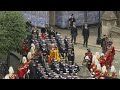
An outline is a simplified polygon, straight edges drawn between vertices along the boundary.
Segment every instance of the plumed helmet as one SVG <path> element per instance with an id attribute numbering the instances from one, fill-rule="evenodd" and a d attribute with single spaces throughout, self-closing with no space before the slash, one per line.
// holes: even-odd
<path id="1" fill-rule="evenodd" d="M 101 58 L 100 57 L 100 53 L 98 52 L 95 53 L 97 59 Z"/>
<path id="2" fill-rule="evenodd" d="M 31 59 L 32 57 L 32 56 L 31 52 L 28 52 L 27 57 L 27 59 Z"/>
<path id="3" fill-rule="evenodd" d="M 102 69 L 103 74 L 104 73 L 107 72 L 106 66 L 103 66 Z"/>
<path id="4" fill-rule="evenodd" d="M 120 69 L 119 71 L 119 76 L 120 74 Z"/>
<path id="5" fill-rule="evenodd" d="M 31 47 L 33 47 L 35 51 L 35 46 L 32 42 Z"/>
<path id="6" fill-rule="evenodd" d="M 9 74 L 13 74 L 14 72 L 13 68 L 14 67 L 10 66 L 8 72 L 9 70 Z"/>
<path id="7" fill-rule="evenodd" d="M 3 78 L 6 79 L 10 79 L 8 74 Z"/>
<path id="8" fill-rule="evenodd" d="M 95 65 L 99 64 L 99 63 L 98 59 L 95 59 Z"/>
<path id="9" fill-rule="evenodd" d="M 26 63 L 27 61 L 26 57 L 23 57 L 22 62 L 22 63 Z"/>
<path id="10" fill-rule="evenodd" d="M 101 72 L 101 65 L 99 64 L 97 64 L 97 70 L 100 70 Z"/>
<path id="11" fill-rule="evenodd" d="M 85 59 L 89 60 L 90 59 L 89 56 L 86 56 Z"/>
<path id="12" fill-rule="evenodd" d="M 104 53 L 101 53 L 101 56 L 104 56 Z"/>
<path id="13" fill-rule="evenodd" d="M 93 63 L 95 63 L 96 55 L 93 55 L 92 62 Z"/>
<path id="14" fill-rule="evenodd" d="M 113 66 L 111 66 L 111 73 L 114 72 L 115 74 L 116 70 L 114 66 Z"/>
<path id="15" fill-rule="evenodd" d="M 34 48 L 35 47 L 31 47 L 30 51 L 32 55 L 33 54 L 35 53 Z"/>

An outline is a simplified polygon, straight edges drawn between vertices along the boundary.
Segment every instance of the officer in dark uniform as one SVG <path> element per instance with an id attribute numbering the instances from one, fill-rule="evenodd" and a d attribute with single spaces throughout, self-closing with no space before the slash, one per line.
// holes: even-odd
<path id="1" fill-rule="evenodd" d="M 53 37 L 55 37 L 55 30 L 54 32 L 53 27 L 51 27 L 50 30 L 49 35 L 48 35 L 50 39 Z"/>
<path id="2" fill-rule="evenodd" d="M 72 24 L 76 22 L 76 21 L 73 14 L 72 14 L 69 19 L 69 26 L 70 28 L 74 25 Z"/>
<path id="3" fill-rule="evenodd" d="M 107 50 L 107 45 L 108 39 L 106 35 L 103 35 L 103 37 L 101 41 L 102 53 L 104 53 L 105 54 Z"/>
<path id="4" fill-rule="evenodd" d="M 41 33 L 44 34 L 46 33 L 46 29 L 44 25 L 43 25 L 41 29 Z"/>
<path id="5" fill-rule="evenodd" d="M 87 48 L 88 45 L 89 33 L 88 23 L 87 25 L 86 23 L 83 27 L 82 31 L 83 39 L 84 39 L 83 46 L 86 46 Z"/>
<path id="6" fill-rule="evenodd" d="M 70 62 L 71 60 L 72 64 L 71 62 L 72 66 L 74 64 L 75 54 L 74 56 L 74 51 L 70 51 L 72 52 L 68 53 L 68 61 Z"/>
<path id="7" fill-rule="evenodd" d="M 50 30 L 48 24 L 46 24 L 45 27 L 47 34 L 49 35 Z"/>
<path id="8" fill-rule="evenodd" d="M 41 69 L 39 67 L 37 70 L 37 77 L 36 75 L 37 79 L 41 79 L 42 75 Z"/>
<path id="9" fill-rule="evenodd" d="M 76 38 L 78 34 L 76 25 L 74 23 L 73 26 L 71 28 L 71 42 L 75 41 L 74 42 L 75 45 L 76 43 Z"/>
<path id="10" fill-rule="evenodd" d="M 29 78 L 32 79 L 37 79 L 37 68 L 35 67 L 37 67 L 35 62 L 32 62 L 32 63 L 29 68 L 30 70 Z"/>

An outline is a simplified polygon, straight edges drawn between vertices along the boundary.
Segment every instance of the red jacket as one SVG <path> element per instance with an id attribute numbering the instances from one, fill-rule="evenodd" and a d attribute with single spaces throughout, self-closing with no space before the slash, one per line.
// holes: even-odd
<path id="1" fill-rule="evenodd" d="M 114 46 L 111 47 L 112 51 L 111 51 L 114 56 L 115 54 L 115 49 Z"/>
<path id="2" fill-rule="evenodd" d="M 18 69 L 17 74 L 19 78 L 24 77 L 26 75 L 28 68 L 27 66 L 26 68 L 26 64 L 22 64 Z"/>
<path id="3" fill-rule="evenodd" d="M 99 70 L 95 70 L 95 77 L 99 79 L 101 76 L 101 71 Z"/>
<path id="4" fill-rule="evenodd" d="M 45 34 L 41 34 L 41 38 L 44 39 L 45 39 L 47 35 Z"/>
<path id="5" fill-rule="evenodd" d="M 92 53 L 87 53 L 89 52 L 85 53 L 85 55 L 84 60 L 86 56 L 90 56 L 89 57 L 91 61 L 93 56 Z"/>
<path id="6" fill-rule="evenodd" d="M 111 53 L 111 51 L 107 51 L 106 58 L 106 65 L 111 67 L 113 59 L 113 57 Z"/>
<path id="7" fill-rule="evenodd" d="M 101 56 L 99 60 L 101 67 L 105 65 L 106 67 L 106 60 L 103 58 Z"/>

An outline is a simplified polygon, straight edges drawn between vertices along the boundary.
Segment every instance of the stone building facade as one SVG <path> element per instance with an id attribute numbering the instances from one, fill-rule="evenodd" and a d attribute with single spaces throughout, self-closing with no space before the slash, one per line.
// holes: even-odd
<path id="1" fill-rule="evenodd" d="M 99 11 L 22 11 L 22 12 L 24 15 L 26 19 L 30 19 L 34 25 L 41 26 L 44 24 L 46 24 L 55 25 L 59 27 L 64 28 L 68 27 L 68 20 L 71 14 L 75 14 L 74 15 L 76 19 L 76 25 L 79 26 L 83 25 L 85 23 L 85 19 L 86 20 L 88 24 L 95 24 L 99 22 Z M 101 10 L 100 15 L 102 15 L 103 11 L 102 12 Z M 85 12 L 87 12 L 87 14 L 85 17 Z M 118 15 L 118 11 L 117 14 L 119 17 L 118 17 L 119 19 L 120 15 Z"/>

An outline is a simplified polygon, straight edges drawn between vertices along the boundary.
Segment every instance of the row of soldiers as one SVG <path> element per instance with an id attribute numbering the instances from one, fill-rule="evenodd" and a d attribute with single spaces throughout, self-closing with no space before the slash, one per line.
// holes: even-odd
<path id="1" fill-rule="evenodd" d="M 65 58 L 68 54 L 67 52 L 63 52 L 66 51 L 68 51 L 69 48 L 69 52 L 72 52 L 71 50 L 75 50 L 70 42 L 67 42 L 71 40 L 67 38 L 65 38 L 65 40 L 62 39 L 60 34 L 56 34 L 55 38 L 53 35 L 45 35 L 47 36 L 44 38 L 37 38 L 33 36 L 32 41 L 31 47 L 30 50 L 26 56 L 23 56 L 22 64 L 18 67 L 18 71 L 16 76 L 14 73 L 14 71 L 12 67 L 9 68 L 9 75 L 8 73 L 5 77 L 5 79 L 17 79 L 15 78 L 23 79 L 28 78 L 33 79 L 37 79 L 44 78 L 42 79 L 51 78 L 55 79 L 58 78 L 63 79 L 67 78 L 71 79 L 74 78 L 74 79 L 79 77 L 77 77 L 77 73 L 79 70 L 79 66 L 75 64 L 69 59 L 69 64 L 66 63 Z M 59 60 L 51 53 L 52 50 L 56 50 L 55 49 L 59 52 L 56 53 L 58 54 Z M 49 59 L 48 56 L 53 57 L 52 58 L 51 62 L 49 62 Z M 62 43 L 65 41 L 66 44 Z M 51 37 L 46 37 L 48 36 L 50 36 Z M 68 46 L 67 47 L 67 48 L 64 47 Z M 35 34 L 34 32 L 33 34 Z M 43 32 L 42 34 L 44 34 Z M 65 45 L 62 45 L 63 44 Z M 69 44 L 71 45 L 68 45 Z M 69 53 L 70 54 L 72 53 Z"/>
<path id="2" fill-rule="evenodd" d="M 83 62 L 83 63 L 86 62 L 87 64 L 86 65 L 89 70 L 95 77 L 101 79 L 99 78 L 109 77 L 116 78 L 117 77 L 115 68 L 112 64 L 113 60 L 114 60 L 115 50 L 113 44 L 113 42 L 111 41 L 108 42 L 107 50 L 105 54 L 103 53 L 102 52 L 100 56 L 99 52 L 96 52 L 94 56 L 90 50 L 89 48 L 86 54 L 85 52 L 85 56 Z M 109 70 L 110 68 L 110 73 L 108 72 Z"/>

